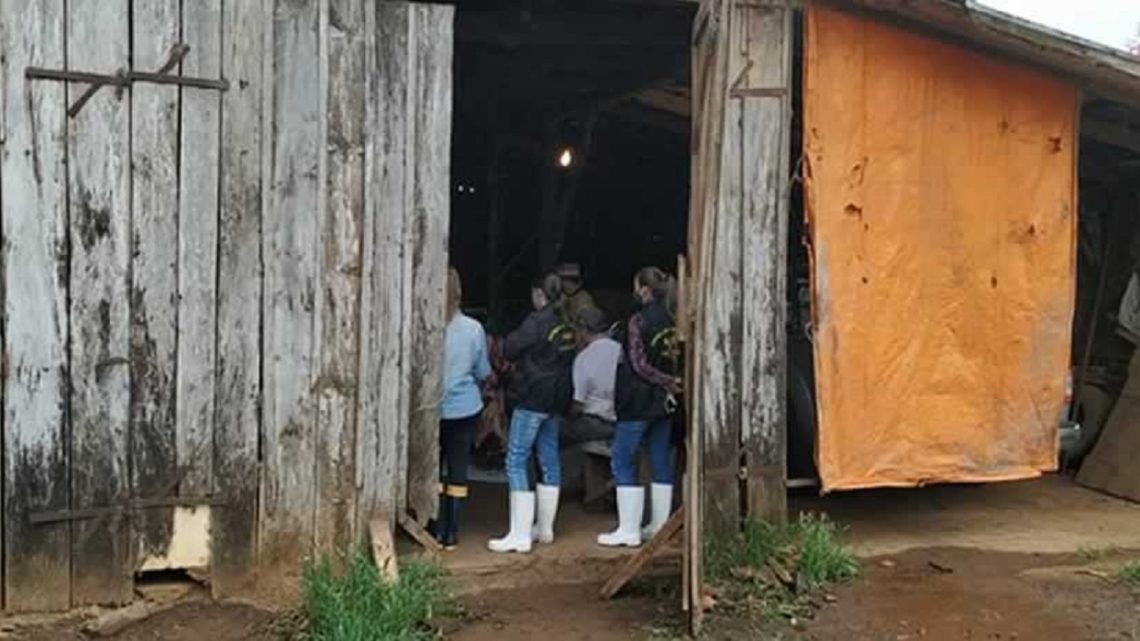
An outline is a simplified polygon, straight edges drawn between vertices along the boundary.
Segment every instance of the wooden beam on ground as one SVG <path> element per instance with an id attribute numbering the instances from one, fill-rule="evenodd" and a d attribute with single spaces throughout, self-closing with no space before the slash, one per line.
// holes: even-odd
<path id="1" fill-rule="evenodd" d="M 623 564 L 609 579 L 601 589 L 600 594 L 603 599 L 610 599 L 619 591 L 651 561 L 682 528 L 685 511 L 683 507 L 676 510 L 653 538 Z"/>
<path id="2" fill-rule="evenodd" d="M 390 518 L 386 515 L 382 514 L 371 520 L 369 526 L 373 559 L 381 575 L 391 582 L 398 580 L 398 566 L 393 536 L 393 528 Z"/>
<path id="3" fill-rule="evenodd" d="M 441 546 L 429 532 L 414 519 L 405 513 L 402 513 L 398 519 L 398 523 L 401 528 L 427 551 L 433 558 L 437 557 L 442 550 Z"/>

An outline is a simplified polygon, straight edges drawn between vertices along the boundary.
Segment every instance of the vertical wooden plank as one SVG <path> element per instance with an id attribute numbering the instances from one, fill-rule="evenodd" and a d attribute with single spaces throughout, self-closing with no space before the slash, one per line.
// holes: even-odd
<path id="1" fill-rule="evenodd" d="M 321 323 L 317 458 L 317 544 L 319 550 L 344 549 L 352 543 L 355 518 L 355 431 L 359 365 L 361 245 L 364 208 L 364 133 L 365 129 L 364 0 L 331 0 L 328 9 L 327 29 L 328 35 L 327 187 L 328 199 L 321 218 Z"/>
<path id="2" fill-rule="evenodd" d="M 212 591 L 219 596 L 240 591 L 250 577 L 256 558 L 258 510 L 258 443 L 261 425 L 260 409 L 262 293 L 261 227 L 263 204 L 263 108 L 266 97 L 265 44 L 270 32 L 267 0 L 247 0 L 223 2 L 221 74 L 230 81 L 230 89 L 221 95 L 220 178 L 217 266 L 216 400 L 214 417 L 213 490 L 226 505 L 211 512 Z"/>
<path id="3" fill-rule="evenodd" d="M 447 262 L 450 197 L 450 156 L 452 101 L 452 64 L 454 8 L 446 5 L 413 5 L 414 21 L 411 44 L 417 50 L 411 73 L 415 75 L 414 138 L 411 148 L 415 150 L 412 196 L 409 248 L 413 256 L 411 321 L 410 402 L 408 461 L 408 509 L 421 523 L 436 513 L 438 466 L 438 429 L 444 319 L 444 293 Z"/>
<path id="4" fill-rule="evenodd" d="M 130 353 L 130 312 L 128 301 L 131 203 L 129 94 L 105 88 L 94 95 L 68 124 L 69 210 L 71 238 L 70 292 L 71 476 L 73 509 L 122 504 L 130 495 L 128 431 L 130 408 L 130 377 L 127 357 Z M 132 597 L 128 528 L 125 519 L 113 517 L 72 523 L 72 604 L 124 602 Z M 130 65 L 128 46 L 130 13 L 128 0 L 72 0 L 67 3 L 67 66 L 110 74 Z M 87 89 L 80 83 L 68 85 L 68 102 L 73 101 Z"/>
<path id="5" fill-rule="evenodd" d="M 745 504 L 750 516 L 779 522 L 786 517 L 786 470 L 785 319 L 789 161 L 791 117 L 792 11 L 780 0 L 766 6 L 741 4 L 735 10 L 732 50 L 746 70 L 731 90 L 729 101 L 739 105 L 739 121 L 729 121 L 730 137 L 737 142 L 731 151 L 741 157 L 740 199 L 742 219 L 743 296 L 742 387 L 742 449 L 747 471 Z"/>
<path id="6" fill-rule="evenodd" d="M 716 58 L 716 22 L 712 19 L 720 14 L 714 0 L 702 4 L 694 23 L 691 56 L 691 161 L 690 212 L 688 224 L 688 251 L 691 270 L 688 276 L 688 300 L 695 301 L 692 312 L 681 317 L 683 321 L 693 325 L 684 333 L 688 336 L 685 379 L 688 414 L 687 460 L 684 480 L 685 502 L 685 571 L 683 575 L 683 605 L 688 609 L 690 633 L 695 636 L 699 633 L 703 616 L 702 603 L 703 579 L 701 564 L 703 553 L 703 489 L 704 427 L 702 421 L 701 375 L 704 350 L 703 336 L 704 316 L 702 312 L 707 292 L 705 275 L 708 269 L 705 259 L 709 234 L 705 223 L 708 219 L 706 175 L 719 161 L 719 156 L 710 152 L 709 144 L 713 139 L 709 118 Z"/>
<path id="7" fill-rule="evenodd" d="M 316 369 L 314 361 L 319 230 L 321 131 L 320 117 L 325 96 L 321 92 L 319 28 L 320 0 L 278 0 L 273 14 L 273 84 L 270 203 L 264 222 L 265 287 L 264 314 L 264 423 L 260 558 L 264 565 L 292 564 L 313 545 L 316 494 L 315 473 L 316 423 L 314 388 Z"/>
<path id="8" fill-rule="evenodd" d="M 181 90 L 179 162 L 178 253 L 177 339 L 175 448 L 178 468 L 183 474 L 179 486 L 180 494 L 207 495 L 212 487 L 212 473 L 215 391 L 217 267 L 219 196 L 219 141 L 222 92 L 186 87 Z M 182 65 L 182 75 L 217 79 L 221 74 L 222 0 L 183 0 L 181 8 L 182 42 L 190 47 Z"/>
<path id="9" fill-rule="evenodd" d="M 132 209 L 130 229 L 132 245 L 130 272 L 131 447 L 132 495 L 141 498 L 169 496 L 177 493 L 179 474 L 175 449 L 175 379 L 177 335 L 179 196 L 178 157 L 179 127 L 179 88 L 138 82 L 130 91 L 131 122 L 130 140 Z M 162 69 L 180 38 L 179 0 L 157 0 L 132 3 L 133 39 L 132 63 L 140 70 Z M 172 536 L 173 509 L 163 508 L 137 512 L 133 518 L 137 565 L 142 568 L 148 558 L 164 556 Z"/>
<path id="10" fill-rule="evenodd" d="M 365 168 L 366 176 L 362 295 L 361 303 L 360 396 L 357 418 L 357 449 L 358 523 L 365 523 L 379 514 L 398 515 L 404 485 L 399 476 L 406 453 L 399 436 L 407 431 L 401 391 L 406 389 L 404 349 L 404 185 L 406 181 L 408 74 L 408 34 L 409 6 L 405 3 L 368 2 L 366 6 L 366 89 Z"/>
<path id="11" fill-rule="evenodd" d="M 69 524 L 30 525 L 29 512 L 64 509 L 69 505 L 66 427 L 68 392 L 67 367 L 67 244 L 66 143 L 65 88 L 61 83 L 27 82 L 20 71 L 29 66 L 60 68 L 65 66 L 63 0 L 5 0 L 0 3 L 0 27 L 3 37 L 3 139 L 0 149 L 4 275 L 4 514 L 3 578 L 6 610 L 19 611 L 67 609 L 70 599 Z"/>
<path id="12" fill-rule="evenodd" d="M 4 508 L 6 497 L 6 490 L 4 446 L 6 439 L 4 412 L 6 394 L 5 390 L 7 378 L 6 321 L 7 315 L 3 306 L 6 300 L 5 285 L 5 260 L 3 212 L 4 192 L 4 164 L 6 132 L 5 119 L 8 88 L 3 79 L 8 78 L 7 59 L 6 52 L 10 46 L 9 25 L 0 21 L 0 311 L 0 369 L 0 612 L 4 609 L 5 574 L 3 552 L 6 515 Z M 0 18 L 4 15 L 0 9 Z"/>
<path id="13" fill-rule="evenodd" d="M 695 394 L 698 400 L 695 428 L 701 430 L 703 462 L 702 526 L 706 534 L 731 532 L 738 527 L 740 512 L 739 478 L 740 460 L 740 415 L 739 358 L 742 336 L 740 300 L 741 292 L 740 202 L 731 197 L 740 190 L 740 158 L 728 151 L 733 143 L 726 135 L 726 123 L 741 117 L 733 105 L 726 100 L 729 82 L 742 68 L 739 60 L 733 61 L 730 55 L 731 1 L 717 4 L 716 24 L 710 24 L 710 66 L 699 155 L 703 196 L 700 247 L 700 302 L 698 314 L 696 363 L 698 384 Z"/>

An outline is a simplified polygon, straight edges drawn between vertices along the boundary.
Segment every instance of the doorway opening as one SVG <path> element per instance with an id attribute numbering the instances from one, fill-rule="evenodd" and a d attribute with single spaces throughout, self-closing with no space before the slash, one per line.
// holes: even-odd
<path id="1" fill-rule="evenodd" d="M 585 288 L 610 322 L 624 321 L 632 309 L 631 282 L 638 269 L 652 265 L 675 275 L 678 256 L 685 253 L 688 227 L 690 154 L 689 79 L 691 30 L 696 4 L 685 2 L 577 2 L 572 9 L 561 3 L 483 0 L 456 3 L 450 261 L 463 278 L 463 312 L 483 323 L 492 343 L 510 333 L 531 310 L 530 282 L 561 264 L 574 264 L 582 274 Z M 507 528 L 507 492 L 503 467 L 508 409 L 505 391 L 495 388 L 477 439 L 459 549 L 448 557 L 452 569 L 512 562 L 511 555 L 493 555 L 486 550 L 486 539 L 503 535 Z M 579 444 L 562 443 L 562 492 L 556 529 L 556 556 L 605 560 L 623 553 L 596 546 L 595 534 L 613 529 L 614 515 L 607 496 L 587 497 L 587 470 L 609 469 L 603 452 L 586 453 Z M 537 545 L 534 554 L 542 555 L 553 548 Z"/>

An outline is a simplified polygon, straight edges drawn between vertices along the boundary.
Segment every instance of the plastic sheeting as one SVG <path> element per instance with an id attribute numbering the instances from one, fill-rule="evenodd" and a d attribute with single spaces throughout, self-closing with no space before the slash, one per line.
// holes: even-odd
<path id="1" fill-rule="evenodd" d="M 1058 434 L 1069 370 L 1075 283 L 1075 139 L 1078 97 L 1075 89 L 1043 74 L 837 11 L 812 6 L 808 15 L 804 109 L 808 215 L 812 241 L 818 422 L 818 463 L 824 490 L 1029 478 L 1056 467 Z"/>

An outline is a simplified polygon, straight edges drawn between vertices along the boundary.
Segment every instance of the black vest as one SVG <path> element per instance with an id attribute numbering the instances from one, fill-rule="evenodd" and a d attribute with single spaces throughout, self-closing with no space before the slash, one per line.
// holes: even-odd
<path id="1" fill-rule="evenodd" d="M 571 404 L 573 391 L 571 370 L 574 356 L 575 340 L 573 328 L 552 308 L 548 308 L 532 313 L 531 317 L 541 337 L 539 343 L 527 351 L 517 363 L 511 378 L 510 395 L 516 406 L 533 411 L 551 414 L 566 414 Z"/>
<path id="2" fill-rule="evenodd" d="M 623 339 L 623 357 L 618 367 L 615 388 L 615 408 L 618 420 L 650 420 L 668 416 L 666 409 L 667 390 L 641 377 L 632 367 L 630 343 L 632 339 L 627 331 Z M 661 303 L 651 303 L 636 314 L 641 317 L 641 348 L 651 366 L 664 373 L 675 376 L 680 366 L 678 348 L 673 319 Z"/>

